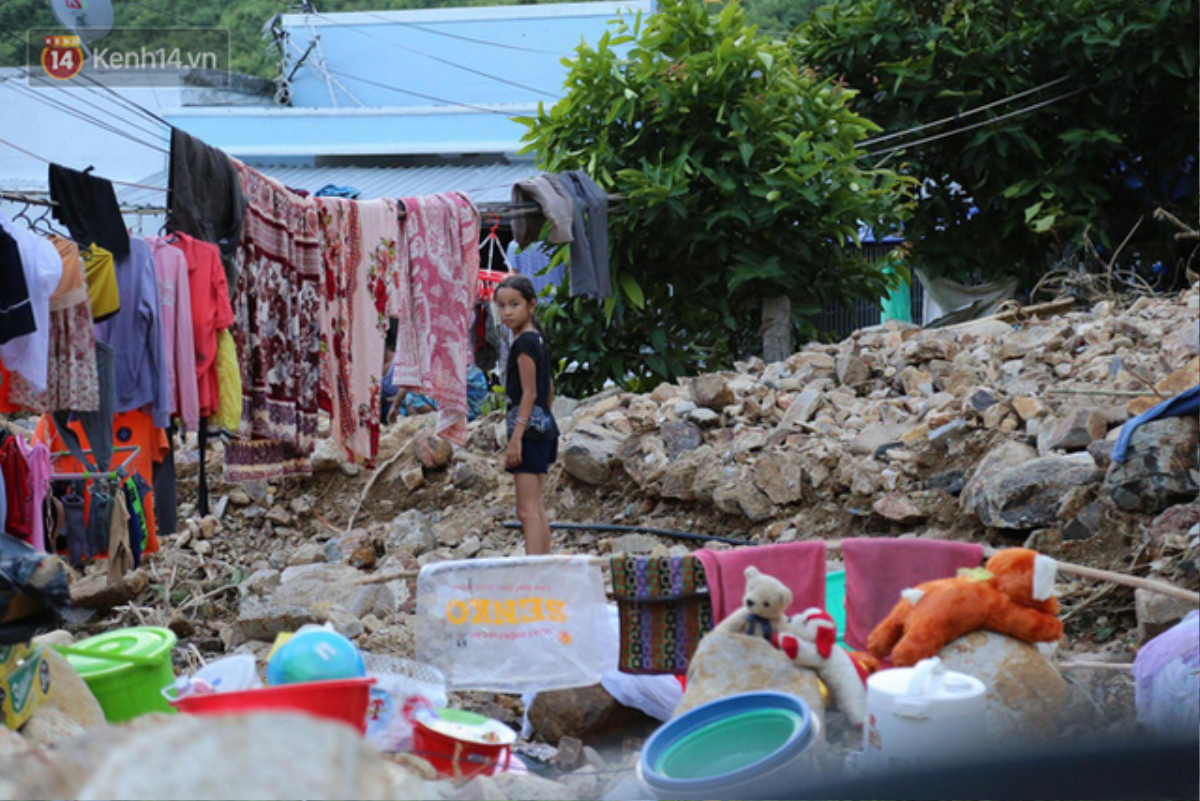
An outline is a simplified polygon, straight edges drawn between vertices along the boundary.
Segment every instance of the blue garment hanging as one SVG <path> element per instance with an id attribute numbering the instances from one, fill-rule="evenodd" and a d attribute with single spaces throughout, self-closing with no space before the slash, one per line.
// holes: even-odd
<path id="1" fill-rule="evenodd" d="M 1200 385 L 1185 391 L 1157 405 L 1126 422 L 1123 426 L 1112 453 L 1112 460 L 1117 463 L 1122 463 L 1126 460 L 1128 447 L 1133 434 L 1137 428 L 1146 423 L 1162 418 L 1178 416 L 1194 415 L 1200 412 Z"/>

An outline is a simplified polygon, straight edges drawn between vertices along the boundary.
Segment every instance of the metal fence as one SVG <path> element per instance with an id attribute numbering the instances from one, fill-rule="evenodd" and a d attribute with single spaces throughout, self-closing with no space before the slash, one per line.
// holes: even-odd
<path id="1" fill-rule="evenodd" d="M 810 318 L 815 326 L 822 334 L 835 341 L 845 339 L 856 330 L 881 324 L 882 312 L 879 301 L 860 301 L 852 309 L 833 303 L 827 305 L 819 312 Z M 919 325 L 923 319 L 925 296 L 924 289 L 920 281 L 915 279 L 915 275 L 910 289 L 911 319 Z M 877 262 L 887 257 L 893 249 L 893 245 L 875 244 L 863 245 L 864 254 L 869 262 Z"/>

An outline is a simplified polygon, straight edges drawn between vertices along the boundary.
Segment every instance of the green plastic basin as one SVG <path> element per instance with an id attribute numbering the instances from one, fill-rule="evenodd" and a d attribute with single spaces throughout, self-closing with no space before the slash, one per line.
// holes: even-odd
<path id="1" fill-rule="evenodd" d="M 749 711 L 723 718 L 688 734 L 668 747 L 655 767 L 658 773 L 671 779 L 699 779 L 724 775 L 756 763 L 779 750 L 803 726 L 803 717 L 789 710 L 768 708 Z"/>

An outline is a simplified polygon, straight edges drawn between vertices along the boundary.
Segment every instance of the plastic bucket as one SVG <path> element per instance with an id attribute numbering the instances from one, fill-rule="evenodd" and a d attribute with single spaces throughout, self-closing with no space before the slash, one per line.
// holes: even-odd
<path id="1" fill-rule="evenodd" d="M 170 703 L 181 712 L 202 715 L 233 715 L 267 711 L 295 711 L 347 724 L 353 727 L 361 734 L 366 732 L 366 718 L 370 689 L 375 682 L 375 678 L 354 678 L 349 679 L 302 683 L 240 691 L 187 696 L 173 699 Z"/>
<path id="2" fill-rule="evenodd" d="M 826 610 L 837 626 L 837 644 L 845 645 L 846 618 L 845 601 L 845 583 L 846 579 L 844 570 L 826 574 L 826 581 L 825 595 L 826 603 Z"/>
<path id="3" fill-rule="evenodd" d="M 432 709 L 425 706 L 409 714 L 413 729 L 414 753 L 429 762 L 441 777 L 466 779 L 508 770 L 512 760 L 511 747 L 516 735 L 497 721 L 478 714 L 452 709 Z M 493 742 L 481 742 L 484 736 L 495 737 Z"/>
<path id="4" fill-rule="evenodd" d="M 646 743 L 637 768 L 642 783 L 659 799 L 778 798 L 806 776 L 809 767 L 803 756 L 816 735 L 817 727 L 805 702 L 796 696 L 774 692 L 753 692 L 727 697 L 696 708 L 658 729 Z"/>
<path id="5" fill-rule="evenodd" d="M 163 688 L 172 685 L 175 679 L 171 657 L 177 638 L 169 629 L 154 627 L 133 627 L 110 632 L 58 649 L 82 678 L 98 701 L 108 722 L 117 723 L 155 712 L 170 713 L 174 711 L 160 693 Z"/>

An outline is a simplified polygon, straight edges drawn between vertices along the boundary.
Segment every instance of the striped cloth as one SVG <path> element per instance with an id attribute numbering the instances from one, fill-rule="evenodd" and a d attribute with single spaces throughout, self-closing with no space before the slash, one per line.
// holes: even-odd
<path id="1" fill-rule="evenodd" d="M 678 557 L 617 556 L 611 562 L 615 598 L 618 604 L 620 627 L 620 671 L 633 674 L 685 674 L 691 657 L 695 652 L 702 637 L 713 628 L 713 616 L 703 567 L 695 556 Z"/>

